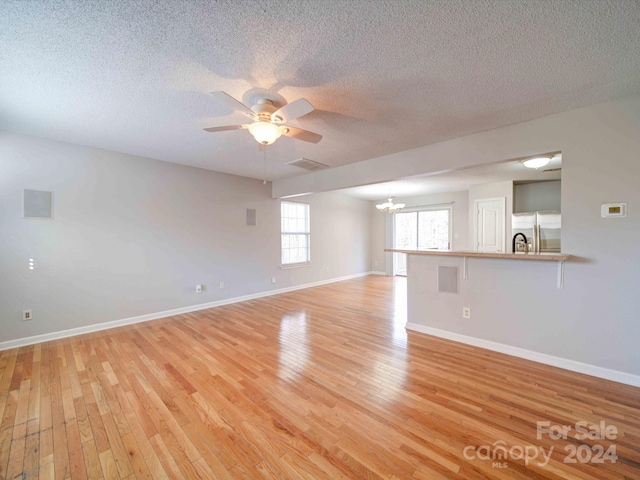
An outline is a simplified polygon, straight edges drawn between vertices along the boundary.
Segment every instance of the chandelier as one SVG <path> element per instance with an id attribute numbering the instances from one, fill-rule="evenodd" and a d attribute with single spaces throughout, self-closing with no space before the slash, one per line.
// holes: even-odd
<path id="1" fill-rule="evenodd" d="M 394 204 L 392 200 L 394 199 L 390 198 L 389 198 L 387 202 L 381 204 L 377 204 L 376 207 L 379 211 L 389 213 L 394 213 L 400 210 L 405 207 L 405 203 L 400 203 Z"/>

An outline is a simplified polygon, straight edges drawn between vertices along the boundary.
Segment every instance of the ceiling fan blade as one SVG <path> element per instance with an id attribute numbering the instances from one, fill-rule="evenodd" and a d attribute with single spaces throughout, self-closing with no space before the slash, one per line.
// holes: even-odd
<path id="1" fill-rule="evenodd" d="M 241 112 L 250 117 L 253 118 L 255 117 L 255 113 L 248 107 L 223 91 L 213 91 L 209 93 L 219 100 L 225 103 L 230 107 Z"/>
<path id="2" fill-rule="evenodd" d="M 203 129 L 204 131 L 211 132 L 227 131 L 230 130 L 245 129 L 249 126 L 245 124 L 242 125 L 230 125 L 214 127 L 211 127 Z"/>
<path id="3" fill-rule="evenodd" d="M 318 143 L 322 139 L 322 135 L 295 127 L 286 126 L 282 128 L 283 134 L 289 137 L 313 143 Z"/>
<path id="4" fill-rule="evenodd" d="M 315 108 L 306 100 L 301 98 L 282 107 L 273 113 L 271 117 L 272 121 L 280 123 L 290 121 L 312 112 Z"/>

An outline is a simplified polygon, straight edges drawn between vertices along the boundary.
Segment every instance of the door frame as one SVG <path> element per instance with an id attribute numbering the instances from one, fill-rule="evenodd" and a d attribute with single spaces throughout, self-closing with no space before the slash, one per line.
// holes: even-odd
<path id="1" fill-rule="evenodd" d="M 506 253 L 507 249 L 506 228 L 507 221 L 506 216 L 506 197 L 501 197 L 486 198 L 474 199 L 474 209 L 473 213 L 474 217 L 473 242 L 473 251 L 478 253 L 478 219 L 479 211 L 478 204 L 481 202 L 500 201 L 502 204 L 503 217 L 502 228 L 501 236 L 503 245 L 503 253 Z"/>

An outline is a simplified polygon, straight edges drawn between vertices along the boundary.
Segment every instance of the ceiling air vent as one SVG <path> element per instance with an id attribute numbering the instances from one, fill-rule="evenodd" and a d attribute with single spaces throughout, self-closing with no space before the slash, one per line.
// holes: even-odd
<path id="1" fill-rule="evenodd" d="M 553 172 L 560 171 L 563 169 L 561 168 L 552 168 L 550 169 L 546 169 L 542 171 L 544 172 Z"/>
<path id="2" fill-rule="evenodd" d="M 330 166 L 315 161 L 304 158 L 299 159 L 286 163 L 289 165 L 295 166 L 301 168 L 311 171 L 315 171 L 327 168 Z"/>

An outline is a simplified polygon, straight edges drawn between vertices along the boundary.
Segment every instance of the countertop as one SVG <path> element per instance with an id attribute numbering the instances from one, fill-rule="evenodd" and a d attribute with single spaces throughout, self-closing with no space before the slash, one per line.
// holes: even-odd
<path id="1" fill-rule="evenodd" d="M 570 259 L 571 255 L 560 253 L 496 253 L 464 251 L 436 250 L 414 250 L 392 249 L 385 249 L 385 252 L 390 252 L 403 253 L 413 255 L 451 256 L 462 257 L 489 258 L 516 260 L 543 261 L 565 261 Z"/>

